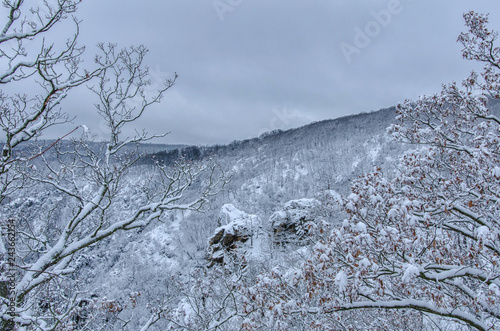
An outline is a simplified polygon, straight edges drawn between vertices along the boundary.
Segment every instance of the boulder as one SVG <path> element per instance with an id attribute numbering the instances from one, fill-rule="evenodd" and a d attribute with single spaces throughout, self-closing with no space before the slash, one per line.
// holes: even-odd
<path id="1" fill-rule="evenodd" d="M 270 219 L 275 243 L 283 245 L 290 243 L 305 244 L 308 238 L 308 222 L 314 222 L 316 217 L 317 211 L 321 204 L 318 200 L 303 198 L 305 199 L 292 200 L 286 203 L 281 210 L 276 211 L 271 215 Z"/>
<path id="2" fill-rule="evenodd" d="M 233 204 L 226 204 L 221 209 L 219 216 L 219 223 L 227 223 L 215 229 L 214 234 L 209 240 L 208 257 L 211 266 L 216 263 L 222 264 L 226 255 L 232 253 L 238 248 L 248 241 L 252 237 L 254 230 L 259 224 L 258 218 L 256 215 L 248 214 L 239 210 Z"/>

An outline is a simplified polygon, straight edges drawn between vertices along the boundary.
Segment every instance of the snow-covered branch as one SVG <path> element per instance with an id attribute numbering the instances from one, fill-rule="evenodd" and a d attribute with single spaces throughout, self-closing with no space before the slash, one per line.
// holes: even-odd
<path id="1" fill-rule="evenodd" d="M 407 308 L 415 309 L 420 311 L 445 317 L 453 318 L 461 321 L 479 330 L 489 330 L 490 328 L 479 319 L 477 319 L 474 315 L 465 313 L 463 311 L 453 308 L 448 308 L 448 309 L 439 307 L 428 302 L 411 299 L 404 300 L 384 301 L 362 301 L 349 304 L 344 304 L 336 310 L 340 311 L 357 309 L 370 308 L 399 309 L 409 309 Z"/>
<path id="2" fill-rule="evenodd" d="M 166 166 L 158 162 L 147 167 L 148 171 L 140 176 L 142 183 L 134 183 L 130 172 L 135 171 L 135 165 L 142 155 L 129 147 L 162 135 L 147 135 L 144 131 L 133 137 L 121 137 L 123 127 L 134 122 L 153 104 L 159 102 L 167 90 L 173 86 L 177 75 L 163 83 L 155 93 L 146 93 L 145 88 L 149 86 L 148 69 L 143 67 L 143 60 L 148 51 L 142 46 L 117 51 L 114 45 L 100 45 L 102 54 L 96 58 L 101 67 L 88 76 L 99 76 L 99 84 L 90 88 L 99 98 L 96 109 L 110 129 L 107 142 L 96 143 L 89 141 L 90 135 L 86 127 L 81 139 L 53 144 L 50 155 L 57 157 L 46 157 L 47 148 L 40 146 L 40 152 L 30 158 L 16 158 L 16 164 L 23 165 L 15 168 L 17 174 L 27 181 L 50 188 L 65 200 L 68 208 L 63 217 L 55 223 L 50 212 L 43 218 L 35 221 L 54 225 L 49 236 L 45 235 L 46 226 L 29 228 L 19 232 L 23 246 L 19 253 L 23 263 L 19 268 L 21 276 L 15 287 L 17 307 L 16 313 L 31 327 L 43 330 L 53 328 L 57 325 L 71 325 L 71 312 L 76 308 L 65 292 L 73 294 L 71 289 L 57 289 L 58 298 L 48 302 L 46 308 L 36 307 L 37 296 L 43 292 L 43 288 L 65 280 L 74 272 L 78 257 L 85 250 L 104 241 L 119 231 L 127 231 L 143 228 L 161 219 L 172 210 L 199 211 L 215 195 L 221 191 L 229 179 L 219 165 L 209 160 L 199 163 L 181 159 L 172 166 Z M 3 165 L 9 165 L 12 160 L 10 151 L 23 141 L 27 140 L 54 122 L 52 109 L 65 97 L 66 90 L 87 81 L 91 78 L 77 76 L 75 70 L 69 80 L 61 82 L 51 69 L 38 64 L 38 74 L 49 89 L 36 112 L 12 111 L 12 118 L 0 120 L 10 138 Z M 129 199 L 130 190 L 140 188 L 133 200 L 123 207 L 123 202 Z M 27 99 L 20 107 L 32 109 Z M 38 167 L 30 166 L 34 158 L 38 163 Z M 3 304 L 2 313 L 7 308 Z M 148 325 L 155 322 L 156 316 Z"/>
<path id="3" fill-rule="evenodd" d="M 415 318 L 411 311 L 435 316 L 480 330 L 490 330 L 500 327 L 500 224 L 498 220 L 500 216 L 500 131 L 498 118 L 490 112 L 488 96 L 500 96 L 500 48 L 493 45 L 499 34 L 486 28 L 487 16 L 471 12 L 464 15 L 469 32 L 461 35 L 458 40 L 464 45 L 464 57 L 487 63 L 481 76 L 474 73 L 464 81 L 461 88 L 456 84 L 445 85 L 441 93 L 400 104 L 397 109 L 399 123 L 391 126 L 388 131 L 396 140 L 417 146 L 401 156 L 396 173 L 387 178 L 379 167 L 352 182 L 350 195 L 344 199 L 344 208 L 348 215 L 338 230 L 333 230 L 329 238 L 317 243 L 301 269 L 291 281 L 285 271 L 273 271 L 260 276 L 252 289 L 243 289 L 249 304 L 260 308 L 264 317 L 251 316 L 256 325 L 264 319 L 275 318 L 285 325 L 291 326 L 297 315 L 304 319 L 315 319 L 326 328 L 338 328 L 340 321 L 356 315 L 365 328 L 391 329 L 393 321 L 378 317 L 377 311 L 401 311 L 397 318 Z M 349 327 L 356 329 L 354 321 Z"/>

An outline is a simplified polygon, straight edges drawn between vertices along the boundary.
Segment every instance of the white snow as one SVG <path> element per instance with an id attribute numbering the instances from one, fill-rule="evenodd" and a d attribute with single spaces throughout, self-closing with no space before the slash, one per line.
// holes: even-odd
<path id="1" fill-rule="evenodd" d="M 303 198 L 301 199 L 293 200 L 289 201 L 284 205 L 285 209 L 285 210 L 298 209 L 313 209 L 320 204 L 318 200 L 311 198 Z"/>
<path id="2" fill-rule="evenodd" d="M 317 207 L 321 205 L 319 201 L 313 198 L 302 198 L 304 199 L 291 200 L 284 204 L 282 211 L 281 209 L 273 213 L 269 219 L 274 227 L 280 226 L 282 224 L 300 224 L 305 219 L 314 219 L 315 211 Z"/>
<path id="3" fill-rule="evenodd" d="M 493 176 L 499 178 L 500 176 L 500 167 L 494 167 L 492 171 Z"/>
<path id="4" fill-rule="evenodd" d="M 238 209 L 232 204 L 224 204 L 221 208 L 219 219 L 223 225 L 217 228 L 214 233 L 218 232 L 222 229 L 224 229 L 225 233 L 229 233 L 234 234 L 235 231 L 240 230 L 247 229 L 251 229 L 260 224 L 260 222 L 257 215 L 249 214 L 242 211 Z"/>
<path id="5" fill-rule="evenodd" d="M 303 166 L 296 166 L 295 168 L 296 174 L 295 172 L 294 180 L 297 181 L 299 180 L 301 176 L 305 176 L 309 174 L 309 171 Z"/>
<path id="6" fill-rule="evenodd" d="M 341 271 L 336 275 L 335 280 L 335 285 L 339 288 L 339 292 L 344 292 L 347 286 L 347 280 L 348 282 L 347 275 L 344 271 Z"/>
<path id="7" fill-rule="evenodd" d="M 372 148 L 368 152 L 368 154 L 372 161 L 373 162 L 375 162 L 376 159 L 382 149 L 382 146 L 379 144 L 378 144 Z"/>
<path id="8" fill-rule="evenodd" d="M 477 238 L 484 241 L 485 240 L 487 239 L 490 232 L 488 227 L 484 226 L 480 226 L 476 231 L 477 235 Z"/>
<path id="9" fill-rule="evenodd" d="M 348 199 L 354 202 L 357 202 L 359 200 L 359 196 L 357 194 L 353 193 L 351 193 L 348 197 Z"/>
<path id="10" fill-rule="evenodd" d="M 367 269 L 371 264 L 371 263 L 367 258 L 363 258 L 359 263 L 360 267 L 364 269 Z"/>
<path id="11" fill-rule="evenodd" d="M 333 200 L 339 203 L 340 205 L 343 202 L 341 194 L 334 190 L 326 190 L 325 193 L 328 196 Z"/>
<path id="12" fill-rule="evenodd" d="M 397 209 L 393 208 L 391 208 L 387 214 L 387 215 L 389 219 L 393 219 L 393 220 L 397 218 L 399 213 Z"/>
<path id="13" fill-rule="evenodd" d="M 356 225 L 356 230 L 361 233 L 366 233 L 367 231 L 367 229 L 366 224 L 362 223 L 363 222 L 358 222 Z"/>
<path id="14" fill-rule="evenodd" d="M 232 204 L 226 204 L 221 207 L 220 215 L 225 217 L 225 219 L 230 221 L 226 223 L 243 221 L 247 219 L 249 215 L 246 213 L 238 209 Z"/>
<path id="15" fill-rule="evenodd" d="M 234 235 L 236 234 L 248 236 L 249 240 L 246 244 L 247 257 L 257 260 L 262 258 L 262 250 L 263 240 L 268 235 L 260 230 L 261 220 L 257 215 L 247 213 L 238 209 L 232 204 L 226 204 L 221 207 L 221 209 L 218 220 L 225 224 L 215 229 L 214 234 L 218 234 L 222 229 L 225 234 L 230 234 Z M 223 255 L 223 251 L 217 251 L 212 257 L 215 259 L 220 257 Z"/>
<path id="16" fill-rule="evenodd" d="M 419 268 L 416 266 L 411 264 L 407 264 L 403 275 L 402 280 L 404 283 L 408 283 L 410 282 L 420 274 Z"/>
<path id="17" fill-rule="evenodd" d="M 491 284 L 489 287 L 490 290 L 496 295 L 500 297 L 500 287 L 495 284 Z"/>
<path id="18" fill-rule="evenodd" d="M 6 252 L 5 245 L 4 247 L 3 241 L 1 235 L 0 237 L 0 254 L 5 254 Z"/>

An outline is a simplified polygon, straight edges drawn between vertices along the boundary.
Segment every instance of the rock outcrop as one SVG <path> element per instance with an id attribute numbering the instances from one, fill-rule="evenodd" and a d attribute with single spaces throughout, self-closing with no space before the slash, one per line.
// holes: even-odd
<path id="1" fill-rule="evenodd" d="M 283 245 L 291 243 L 302 244 L 307 243 L 308 225 L 309 222 L 314 222 L 316 217 L 317 211 L 321 204 L 318 200 L 314 199 L 305 199 L 291 200 L 285 204 L 282 210 L 277 211 L 271 215 L 270 219 L 275 243 L 278 244 Z"/>
<path id="2" fill-rule="evenodd" d="M 219 216 L 219 221 L 221 224 L 226 223 L 215 230 L 213 235 L 209 242 L 208 255 L 208 259 L 211 265 L 218 263 L 222 264 L 227 254 L 233 253 L 236 249 L 246 243 L 251 238 L 255 231 L 255 229 L 260 223 L 256 215 L 248 214 L 239 210 L 233 204 L 226 204 L 221 209 Z"/>

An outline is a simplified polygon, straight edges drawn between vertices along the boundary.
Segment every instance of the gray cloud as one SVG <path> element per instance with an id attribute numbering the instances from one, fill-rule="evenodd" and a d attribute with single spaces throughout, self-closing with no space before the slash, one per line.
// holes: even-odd
<path id="1" fill-rule="evenodd" d="M 155 107 L 136 125 L 154 133 L 168 131 L 172 133 L 162 142 L 198 144 L 226 143 L 233 140 L 254 137 L 268 129 L 284 129 L 305 124 L 311 121 L 337 117 L 391 106 L 400 101 L 427 93 L 438 92 L 442 83 L 463 79 L 475 65 L 461 59 L 460 46 L 455 41 L 463 26 L 462 13 L 469 10 L 491 13 L 490 19 L 493 27 L 500 26 L 497 1 L 419 1 L 401 0 L 367 1 L 271 1 L 257 0 L 175 1 L 91 0 L 82 2 L 78 15 L 83 20 L 80 42 L 89 45 L 88 54 L 93 52 L 92 45 L 99 41 L 115 42 L 122 46 L 144 44 L 151 50 L 147 62 L 153 72 L 162 75 L 170 75 L 175 71 L 180 75 L 177 84 L 168 92 L 163 102 Z M 78 117 L 76 123 L 84 123 L 95 132 L 101 130 L 86 92 L 78 90 L 68 99 L 65 106 Z M 352 55 L 349 63 L 341 47 L 342 43 L 354 45 L 358 27 L 362 31 L 372 27 L 369 44 Z M 376 14 L 397 4 L 398 14 L 391 14 L 390 21 L 375 27 Z M 224 3 L 232 9 L 218 13 L 213 4 Z"/>

